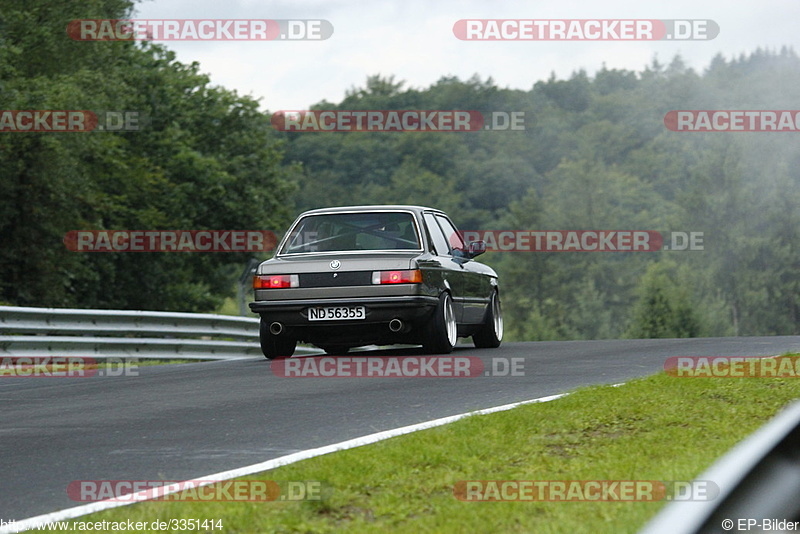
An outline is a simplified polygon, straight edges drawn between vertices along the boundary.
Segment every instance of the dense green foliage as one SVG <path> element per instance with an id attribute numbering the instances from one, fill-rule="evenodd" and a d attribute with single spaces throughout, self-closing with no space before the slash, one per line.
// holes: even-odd
<path id="1" fill-rule="evenodd" d="M 704 232 L 704 250 L 625 253 L 493 252 L 481 257 L 501 273 L 508 332 L 515 339 L 580 339 L 631 336 L 654 337 L 800 333 L 800 213 L 800 150 L 795 133 L 682 133 L 669 131 L 662 122 L 667 111 L 683 109 L 792 109 L 800 99 L 800 60 L 792 50 L 760 51 L 728 61 L 720 55 L 700 74 L 675 58 L 667 67 L 655 61 L 640 72 L 601 69 L 591 78 L 584 72 L 538 82 L 528 91 L 499 88 L 491 79 L 444 77 L 428 88 L 406 88 L 392 77 L 373 76 L 338 103 L 320 102 L 315 109 L 450 109 L 525 113 L 525 130 L 464 133 L 280 133 L 270 128 L 269 115 L 256 101 L 210 83 L 197 64 L 180 64 L 166 47 L 128 42 L 75 42 L 65 35 L 67 21 L 78 18 L 123 18 L 131 12 L 130 0 L 96 0 L 64 3 L 3 0 L 0 15 L 0 109 L 136 110 L 149 119 L 145 128 L 129 133 L 1 133 L 0 143 L 0 302 L 28 305 L 207 311 L 218 308 L 249 255 L 244 254 L 108 253 L 82 254 L 68 251 L 62 242 L 65 232 L 84 229 L 265 229 L 280 232 L 301 208 L 366 203 L 410 203 L 436 206 L 449 212 L 462 229 L 570 230 L 576 229 Z"/>
<path id="2" fill-rule="evenodd" d="M 127 42 L 77 42 L 66 37 L 67 22 L 79 18 L 124 18 L 130 14 L 131 2 L 120 0 L 58 3 L 3 0 L 0 20 L 0 110 L 134 110 L 148 121 L 136 132 L 53 133 L 1 133 L 0 142 L 0 301 L 18 305 L 207 311 L 218 306 L 221 299 L 231 292 L 233 277 L 238 276 L 248 256 L 243 253 L 70 253 L 61 241 L 69 230 L 199 230 L 273 229 L 287 224 L 293 212 L 286 199 L 292 188 L 291 167 L 281 165 L 280 143 L 254 100 L 212 85 L 196 64 L 182 65 L 163 47 Z"/>

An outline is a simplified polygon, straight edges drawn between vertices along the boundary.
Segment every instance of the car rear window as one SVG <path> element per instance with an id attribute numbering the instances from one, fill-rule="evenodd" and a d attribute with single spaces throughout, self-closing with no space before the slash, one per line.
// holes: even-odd
<path id="1" fill-rule="evenodd" d="M 415 222 L 413 214 L 404 212 L 364 212 L 362 213 L 341 213 L 313 215 L 302 218 L 292 230 L 289 238 L 281 250 L 281 254 L 293 254 L 314 252 L 376 250 L 421 250 Z"/>

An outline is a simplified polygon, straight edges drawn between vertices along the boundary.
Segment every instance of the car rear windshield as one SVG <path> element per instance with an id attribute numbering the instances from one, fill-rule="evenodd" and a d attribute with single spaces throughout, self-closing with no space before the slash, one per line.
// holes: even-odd
<path id="1" fill-rule="evenodd" d="M 281 254 L 292 254 L 335 251 L 406 250 L 421 250 L 413 214 L 405 212 L 364 212 L 362 213 L 342 213 L 314 215 L 305 217 L 294 227 L 290 236 L 281 250 Z"/>

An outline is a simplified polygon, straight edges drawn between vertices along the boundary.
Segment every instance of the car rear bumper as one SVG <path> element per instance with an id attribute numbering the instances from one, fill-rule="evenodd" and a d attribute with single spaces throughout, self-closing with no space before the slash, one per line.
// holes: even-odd
<path id="1" fill-rule="evenodd" d="M 272 301 L 256 301 L 249 304 L 251 310 L 272 321 L 281 322 L 288 326 L 309 326 L 345 324 L 363 324 L 388 322 L 395 318 L 407 321 L 412 321 L 425 316 L 438 304 L 438 298 L 431 296 L 417 295 L 413 296 L 392 296 L 315 299 L 303 299 Z M 332 307 L 344 307 L 363 306 L 366 310 L 365 319 L 355 320 L 342 320 L 308 321 L 308 309 L 314 307 Z"/>
<path id="2" fill-rule="evenodd" d="M 316 344 L 333 344 L 338 343 L 356 345 L 378 343 L 416 342 L 419 338 L 421 327 L 431 317 L 438 302 L 438 298 L 430 296 L 386 296 L 382 297 L 365 297 L 326 299 L 303 299 L 283 301 L 257 301 L 250 304 L 251 310 L 261 315 L 263 321 L 281 323 L 285 330 L 285 334 L 300 340 Z M 330 320 L 321 320 L 309 321 L 308 316 L 308 308 L 329 306 L 344 307 L 361 306 L 365 307 L 365 319 Z M 394 332 L 389 329 L 389 323 L 394 319 L 399 319 L 403 325 L 400 331 Z"/>

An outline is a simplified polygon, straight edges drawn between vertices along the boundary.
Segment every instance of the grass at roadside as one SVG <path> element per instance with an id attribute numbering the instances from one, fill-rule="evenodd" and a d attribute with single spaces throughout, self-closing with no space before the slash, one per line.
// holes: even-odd
<path id="1" fill-rule="evenodd" d="M 247 480 L 318 481 L 322 487 L 322 500 L 294 502 L 147 502 L 82 517 L 79 521 L 146 521 L 178 519 L 222 519 L 223 534 L 285 532 L 526 532 L 549 533 L 576 532 L 636 532 L 664 503 L 654 502 L 463 502 L 453 497 L 453 486 L 461 480 L 691 480 L 734 444 L 759 427 L 789 401 L 800 397 L 800 381 L 793 379 L 749 379 L 673 378 L 662 373 L 617 387 L 591 387 L 552 402 L 528 405 L 507 412 L 472 417 L 449 425 L 387 440 L 373 445 L 311 459 L 254 476 Z"/>

